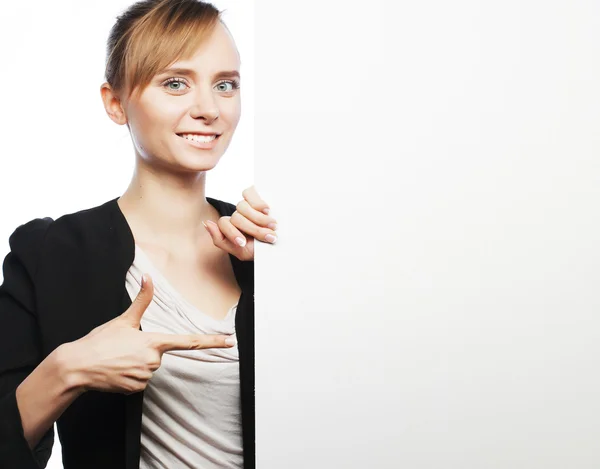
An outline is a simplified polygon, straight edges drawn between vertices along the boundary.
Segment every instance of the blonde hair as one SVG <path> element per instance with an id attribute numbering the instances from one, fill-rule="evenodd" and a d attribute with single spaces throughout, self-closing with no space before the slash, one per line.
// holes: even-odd
<path id="1" fill-rule="evenodd" d="M 134 4 L 121 14 L 112 28 L 108 39 L 105 78 L 115 93 L 130 97 L 135 89 L 138 95 L 151 81 L 156 74 L 175 61 L 189 58 L 211 33 L 218 22 L 222 23 L 220 11 L 210 3 L 194 0 L 142 0 Z"/>

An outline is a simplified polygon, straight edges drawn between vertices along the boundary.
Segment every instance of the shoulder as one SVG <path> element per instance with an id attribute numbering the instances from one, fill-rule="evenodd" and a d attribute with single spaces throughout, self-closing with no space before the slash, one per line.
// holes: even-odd
<path id="1" fill-rule="evenodd" d="M 75 245 L 83 243 L 101 235 L 104 230 L 110 230 L 111 221 L 114 217 L 114 206 L 116 206 L 116 198 L 98 206 L 63 215 L 58 218 L 42 217 L 33 219 L 17 227 L 9 237 L 10 251 L 20 259 L 24 265 L 35 267 L 41 251 L 64 245 Z"/>
<path id="2" fill-rule="evenodd" d="M 12 250 L 20 250 L 25 247 L 29 247 L 30 245 L 39 243 L 44 237 L 49 227 L 54 221 L 51 217 L 44 217 L 42 218 L 35 218 L 17 227 L 9 237 L 9 243 Z"/>
<path id="3" fill-rule="evenodd" d="M 70 213 L 63 215 L 55 220 L 52 225 L 52 231 L 60 232 L 60 234 L 75 234 L 84 232 L 93 231 L 108 227 L 114 219 L 115 215 L 118 210 L 117 199 L 115 198 L 100 205 Z"/>
<path id="4" fill-rule="evenodd" d="M 61 247 L 80 247 L 86 245 L 95 244 L 110 234 L 116 222 L 118 207 L 116 198 L 100 205 L 70 213 L 65 214 L 54 220 L 48 230 L 44 242 L 45 249 L 49 249 Z"/>
<path id="5" fill-rule="evenodd" d="M 15 257 L 26 270 L 31 277 L 35 271 L 37 264 L 38 255 L 49 228 L 54 221 L 51 217 L 47 217 L 33 219 L 17 227 L 9 237 L 9 241 L 10 253 L 4 265 L 6 270 L 6 262 Z"/>

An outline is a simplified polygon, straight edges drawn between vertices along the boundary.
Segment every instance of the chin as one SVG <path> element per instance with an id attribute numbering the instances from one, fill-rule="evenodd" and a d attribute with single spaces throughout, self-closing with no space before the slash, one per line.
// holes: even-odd
<path id="1" fill-rule="evenodd" d="M 181 171 L 188 172 L 196 172 L 207 171 L 213 169 L 218 163 L 220 161 L 221 155 L 209 155 L 201 156 L 196 158 L 192 158 L 185 156 L 180 156 L 175 158 L 175 164 L 177 168 Z"/>

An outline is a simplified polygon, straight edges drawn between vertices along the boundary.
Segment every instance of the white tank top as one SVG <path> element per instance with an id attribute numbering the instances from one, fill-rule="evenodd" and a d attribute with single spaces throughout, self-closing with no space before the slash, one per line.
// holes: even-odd
<path id="1" fill-rule="evenodd" d="M 140 469 L 241 469 L 243 465 L 238 347 L 231 348 L 165 352 L 161 365 L 148 383 L 143 398 Z M 132 301 L 140 291 L 142 273 L 151 274 L 154 285 L 154 299 L 142 317 L 142 331 L 181 334 L 205 333 L 210 334 L 234 334 L 237 305 L 232 306 L 223 320 L 218 320 L 200 311 L 188 302 L 176 291 L 153 265 L 147 255 L 136 244 L 134 261 L 126 276 L 126 289 Z"/>

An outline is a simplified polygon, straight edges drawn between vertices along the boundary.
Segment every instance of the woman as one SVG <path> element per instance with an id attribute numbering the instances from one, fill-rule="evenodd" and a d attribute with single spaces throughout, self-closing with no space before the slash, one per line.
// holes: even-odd
<path id="1" fill-rule="evenodd" d="M 38 218 L 18 227 L 10 238 L 10 251 L 3 264 L 4 282 L 0 288 L 0 468 L 45 468 L 51 452 L 55 421 L 61 438 L 64 468 L 254 468 L 254 326 L 253 270 L 254 240 L 275 243 L 275 219 L 268 215 L 268 207 L 252 187 L 243 192 L 244 199 L 237 206 L 205 196 L 205 173 L 216 165 L 229 144 L 240 117 L 239 56 L 232 37 L 212 5 L 194 0 L 144 0 L 133 5 L 116 21 L 109 38 L 106 80 L 100 91 L 107 114 L 115 123 L 128 126 L 135 151 L 135 173 L 124 195 L 99 206 L 56 219 Z"/>

